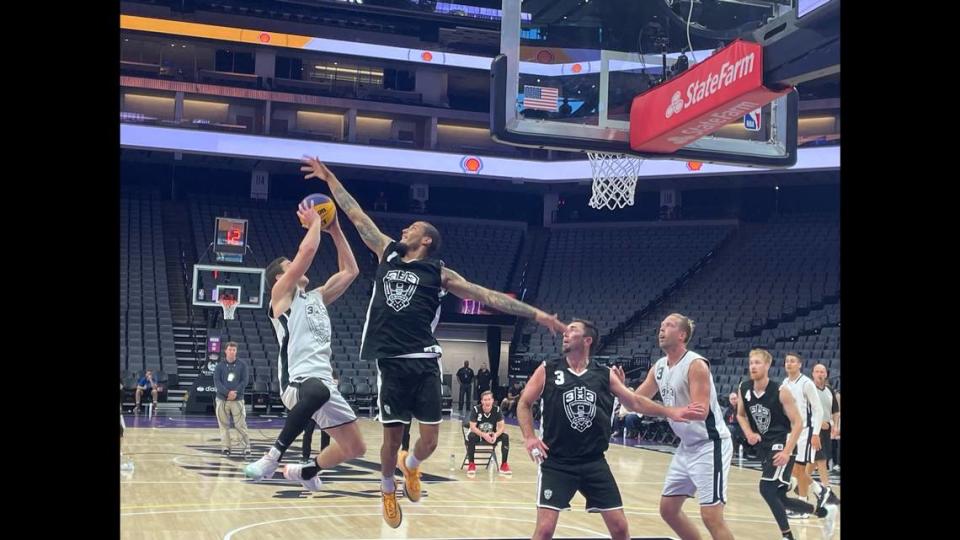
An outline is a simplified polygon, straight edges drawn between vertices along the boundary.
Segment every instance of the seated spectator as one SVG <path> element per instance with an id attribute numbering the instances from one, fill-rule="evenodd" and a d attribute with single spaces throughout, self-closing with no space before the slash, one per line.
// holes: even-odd
<path id="1" fill-rule="evenodd" d="M 135 411 L 139 413 L 142 394 L 148 390 L 151 394 L 154 407 L 156 407 L 159 393 L 162 389 L 155 379 L 152 370 L 148 369 L 142 378 L 138 381 L 135 396 Z"/>
<path id="2" fill-rule="evenodd" d="M 466 442 L 468 463 L 467 476 L 472 477 L 476 475 L 476 467 L 474 459 L 476 444 L 483 441 L 492 445 L 501 444 L 501 458 L 500 474 L 511 476 L 512 472 L 507 463 L 509 448 L 509 437 L 505 431 L 505 424 L 499 407 L 495 406 L 492 392 L 484 391 L 481 396 L 480 405 L 473 406 L 469 422 L 470 433 Z"/>
<path id="3" fill-rule="evenodd" d="M 506 417 L 512 415 L 516 418 L 516 409 L 519 397 L 521 393 L 522 389 L 519 382 L 515 381 L 508 390 L 507 395 L 501 402 L 500 408 L 505 418 Z"/>
<path id="4" fill-rule="evenodd" d="M 614 410 L 613 434 L 619 434 L 625 429 L 624 439 L 637 439 L 641 425 L 642 415 L 638 413 L 631 411 L 625 406 L 617 400 Z"/>

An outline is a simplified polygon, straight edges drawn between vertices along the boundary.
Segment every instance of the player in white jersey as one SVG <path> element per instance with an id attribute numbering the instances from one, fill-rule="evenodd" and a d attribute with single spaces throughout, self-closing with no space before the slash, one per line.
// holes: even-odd
<path id="1" fill-rule="evenodd" d="M 840 413 L 839 402 L 835 397 L 834 391 L 828 384 L 828 370 L 826 365 L 817 363 L 812 370 L 813 379 L 820 399 L 823 412 L 823 420 L 820 426 L 820 434 L 821 450 L 816 453 L 815 462 L 807 465 L 807 472 L 812 475 L 815 466 L 819 470 L 820 483 L 829 490 L 830 484 L 828 461 L 832 455 L 832 439 L 839 437 L 839 429 Z"/>
<path id="2" fill-rule="evenodd" d="M 688 423 L 669 421 L 671 428 L 682 440 L 668 470 L 660 501 L 660 515 L 683 540 L 699 540 L 700 536 L 692 521 L 683 513 L 682 506 L 687 498 L 698 497 L 701 516 L 713 539 L 732 540 L 733 536 L 724 519 L 723 513 L 725 505 L 729 470 L 733 453 L 730 433 L 723 419 L 708 362 L 703 356 L 686 348 L 694 329 L 694 322 L 682 314 L 674 313 L 662 320 L 659 332 L 659 346 L 667 354 L 655 363 L 636 392 L 650 399 L 659 391 L 666 407 L 683 407 L 693 403 L 702 404 L 702 417 L 690 419 Z"/>
<path id="3" fill-rule="evenodd" d="M 303 486 L 314 492 L 320 488 L 319 470 L 364 455 L 366 448 L 352 409 L 339 392 L 333 381 L 331 362 L 331 325 L 326 307 L 342 295 L 359 273 L 353 253 L 336 219 L 325 229 L 321 230 L 321 219 L 312 207 L 301 205 L 297 213 L 308 230 L 293 261 L 280 256 L 266 268 L 266 283 L 273 283 L 268 313 L 281 347 L 278 361 L 281 397 L 289 412 L 281 433 L 265 456 L 245 468 L 246 476 L 255 480 L 272 477 L 284 453 L 311 421 L 331 436 L 334 442 L 322 450 L 312 463 L 287 465 L 283 474 L 287 479 L 300 481 Z M 320 243 L 321 231 L 331 235 L 337 250 L 339 271 L 332 275 L 324 285 L 308 291 L 309 279 L 304 275 L 312 263 Z"/>
<path id="4" fill-rule="evenodd" d="M 803 360 L 801 356 L 794 352 L 788 352 L 785 357 L 785 368 L 787 375 L 783 381 L 783 385 L 789 389 L 792 393 L 803 422 L 803 427 L 797 445 L 797 453 L 793 473 L 797 481 L 797 494 L 806 501 L 812 479 L 806 468 L 808 463 L 814 462 L 815 452 L 821 450 L 821 442 L 818 427 L 821 423 L 823 418 L 822 405 L 814 382 L 801 372 Z M 808 517 L 790 512 L 789 517 L 802 519 Z"/>

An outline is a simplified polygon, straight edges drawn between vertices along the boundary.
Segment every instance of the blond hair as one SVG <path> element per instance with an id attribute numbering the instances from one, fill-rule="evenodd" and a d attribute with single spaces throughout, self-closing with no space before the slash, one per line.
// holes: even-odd
<path id="1" fill-rule="evenodd" d="M 757 355 L 761 357 L 766 364 L 771 364 L 773 359 L 771 353 L 765 349 L 761 348 L 754 348 L 749 352 L 749 356 Z"/>
<path id="2" fill-rule="evenodd" d="M 679 327 L 680 330 L 686 332 L 686 337 L 684 341 L 685 344 L 689 343 L 694 331 L 695 327 L 695 321 L 692 319 L 682 314 L 678 313 L 673 313 L 668 316 L 671 317 L 675 317 L 680 320 Z"/>

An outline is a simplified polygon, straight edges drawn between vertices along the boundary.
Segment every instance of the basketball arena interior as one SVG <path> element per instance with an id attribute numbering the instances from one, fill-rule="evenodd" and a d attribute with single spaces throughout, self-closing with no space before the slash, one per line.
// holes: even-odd
<path id="1" fill-rule="evenodd" d="M 514 306 L 532 306 L 570 328 L 585 319 L 593 330 L 588 357 L 634 392 L 660 379 L 664 324 L 680 315 L 687 322 L 684 346 L 706 360 L 710 377 L 707 421 L 726 427 L 734 449 L 723 469 L 721 526 L 692 491 L 682 509 L 697 538 L 829 540 L 841 536 L 840 396 L 841 388 L 839 0 L 124 0 L 119 3 L 119 231 L 120 534 L 123 539 L 410 538 L 531 538 L 541 533 L 544 494 L 541 466 L 528 452 L 534 439 L 545 436 L 538 369 L 567 356 L 569 335 Z M 398 314 L 416 290 L 382 276 L 390 257 L 371 248 L 369 222 L 391 241 L 412 237 L 418 223 L 440 232 L 429 252 L 446 281 L 450 269 L 479 290 L 501 293 L 495 302 L 443 289 L 432 331 L 439 360 L 441 422 L 435 449 L 418 464 L 423 496 L 415 503 L 401 467 L 395 473 L 402 523 L 386 520 L 381 463 L 384 370 L 365 348 L 383 330 L 371 322 L 381 290 Z M 324 221 L 319 245 L 304 274 L 312 289 L 350 269 L 327 223 L 334 218 L 356 262 L 349 286 L 325 306 L 330 388 L 353 412 L 366 452 L 315 473 L 323 485 L 315 491 L 284 473 L 286 464 L 302 464 L 303 434 L 287 447 L 276 471 L 252 480 L 249 466 L 269 453 L 295 415 L 285 395 L 289 383 L 288 340 L 295 323 L 272 312 L 271 261 L 299 257 L 315 230 L 307 214 L 315 207 Z M 788 357 L 800 359 L 800 372 L 830 396 L 830 410 L 797 407 L 804 431 L 815 416 L 826 426 L 808 459 L 809 497 L 784 484 L 787 499 L 810 501 L 811 514 L 789 512 L 789 536 L 761 493 L 766 464 L 743 433 L 749 411 L 729 400 L 749 386 L 755 349 L 770 352 L 769 381 L 788 386 Z M 589 400 L 565 406 L 571 425 L 588 410 L 594 428 L 563 437 L 604 435 L 605 453 L 632 539 L 685 538 L 664 515 L 665 480 L 686 444 L 663 415 L 628 413 L 619 398 L 610 412 Z M 555 538 L 611 538 L 619 534 L 576 492 L 551 533 Z M 510 439 L 509 468 L 495 443 L 467 453 L 484 390 L 490 392 Z M 229 351 L 244 385 L 225 398 L 219 378 Z M 353 200 L 314 173 L 321 162 Z M 410 453 L 427 425 L 413 413 Z M 684 406 L 651 385 L 654 404 Z M 320 420 L 311 444 L 313 457 L 323 450 Z M 224 426 L 223 399 L 239 404 Z M 526 405 L 534 436 L 521 426 Z"/>

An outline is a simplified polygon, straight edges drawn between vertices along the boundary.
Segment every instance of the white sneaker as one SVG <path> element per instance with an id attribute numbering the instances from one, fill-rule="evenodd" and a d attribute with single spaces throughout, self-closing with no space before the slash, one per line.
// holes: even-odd
<path id="1" fill-rule="evenodd" d="M 321 491 L 322 482 L 319 474 L 308 480 L 302 479 L 302 470 L 305 466 L 301 464 L 290 464 L 285 467 L 283 474 L 286 479 L 291 480 L 299 481 L 304 488 L 310 491 Z"/>
<path id="2" fill-rule="evenodd" d="M 271 457 L 268 453 L 255 462 L 250 464 L 245 467 L 244 472 L 247 478 L 255 481 L 259 481 L 265 478 L 270 479 L 279 465 L 279 461 Z"/>
<path id="3" fill-rule="evenodd" d="M 791 510 L 786 511 L 787 518 L 793 520 L 797 520 L 808 519 L 810 516 L 810 514 L 801 512 L 795 512 Z"/>
<path id="4" fill-rule="evenodd" d="M 822 536 L 823 540 L 829 540 L 832 538 L 835 528 L 838 511 L 838 507 L 834 504 L 826 504 L 824 507 L 828 514 L 823 518 Z"/>

